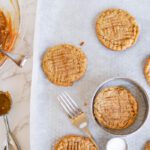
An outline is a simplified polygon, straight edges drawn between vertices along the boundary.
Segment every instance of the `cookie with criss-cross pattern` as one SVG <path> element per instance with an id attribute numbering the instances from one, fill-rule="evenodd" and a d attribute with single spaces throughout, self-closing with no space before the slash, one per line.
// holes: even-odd
<path id="1" fill-rule="evenodd" d="M 127 128 L 134 123 L 138 112 L 138 106 L 137 102 L 135 98 L 126 88 L 122 87 L 109 87 L 101 90 L 96 97 L 94 103 L 94 114 L 97 121 L 103 126 L 110 129 L 123 129 Z"/>
<path id="2" fill-rule="evenodd" d="M 119 9 L 107 9 L 101 13 L 97 19 L 96 24 L 96 31 L 98 38 L 103 45 L 110 49 L 117 51 L 121 51 L 126 49 L 132 46 L 137 40 L 139 33 L 139 28 L 135 18 L 126 11 Z"/>
<path id="3" fill-rule="evenodd" d="M 63 45 L 58 45 L 48 49 L 45 54 L 42 61 L 42 67 L 44 72 L 49 80 L 53 83 L 57 85 L 64 86 L 71 86 L 74 82 L 78 80 L 85 74 L 87 66 L 87 59 L 85 55 L 82 51 L 81 49 L 69 44 L 61 44 Z"/>
<path id="4" fill-rule="evenodd" d="M 81 136 L 73 135 L 68 135 L 66 136 L 65 136 L 59 139 L 55 145 L 54 146 L 54 150 L 97 150 L 97 149 L 94 144 L 93 144 L 89 138 Z"/>
<path id="5" fill-rule="evenodd" d="M 144 150 L 150 150 L 150 141 L 148 141 L 145 145 Z"/>

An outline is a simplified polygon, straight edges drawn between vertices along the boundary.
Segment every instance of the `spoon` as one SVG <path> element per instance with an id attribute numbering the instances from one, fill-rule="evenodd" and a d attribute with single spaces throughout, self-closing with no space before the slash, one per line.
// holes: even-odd
<path id="1" fill-rule="evenodd" d="M 4 145 L 4 150 L 21 150 L 18 144 L 17 143 L 17 142 L 13 136 L 10 129 L 8 120 L 7 115 L 4 115 L 3 118 L 5 125 L 7 133 L 7 142 L 5 146 Z"/>
<path id="2" fill-rule="evenodd" d="M 5 50 L 0 49 L 0 53 L 1 53 L 7 56 L 8 57 L 20 67 L 23 67 L 26 62 L 28 58 L 28 56 L 27 55 L 19 54 L 14 54 L 9 52 L 3 51 Z"/>
<path id="3" fill-rule="evenodd" d="M 12 101 L 9 93 L 8 92 L 4 92 L 0 91 L 0 116 L 2 116 L 4 121 L 5 126 L 7 134 L 6 143 L 4 146 L 4 149 L 2 150 L 21 150 L 17 142 L 12 134 L 11 130 L 10 129 L 8 120 L 7 115 L 11 108 L 11 101 Z"/>

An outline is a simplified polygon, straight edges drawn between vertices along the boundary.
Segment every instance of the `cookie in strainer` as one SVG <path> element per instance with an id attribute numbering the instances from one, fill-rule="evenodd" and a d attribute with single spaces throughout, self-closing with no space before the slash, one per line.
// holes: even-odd
<path id="1" fill-rule="evenodd" d="M 87 66 L 87 60 L 86 56 L 81 49 L 69 44 L 61 44 L 63 45 L 58 45 L 48 49 L 45 54 L 42 61 L 42 67 L 45 74 L 49 80 L 50 81 L 55 84 L 57 85 L 64 86 L 71 86 L 74 82 L 78 80 L 85 74 Z"/>
<path id="2" fill-rule="evenodd" d="M 138 112 L 138 106 L 137 102 L 135 98 L 126 88 L 117 86 L 118 87 L 108 87 L 101 90 L 96 97 L 94 103 L 94 114 L 96 119 L 100 124 L 106 128 L 110 129 L 114 129 L 116 130 L 128 128 L 130 126 L 134 123 Z"/>
<path id="3" fill-rule="evenodd" d="M 101 43 L 108 48 L 117 51 L 121 51 L 126 49 L 132 46 L 137 40 L 139 33 L 139 27 L 134 17 L 127 12 L 127 11 L 119 9 L 107 9 L 101 13 L 97 19 L 96 24 L 96 30 L 97 36 Z"/>
<path id="4" fill-rule="evenodd" d="M 81 136 L 75 135 L 69 135 L 65 136 L 59 139 L 54 146 L 54 150 L 97 150 L 97 149 L 93 143 L 91 142 L 89 138 Z"/>

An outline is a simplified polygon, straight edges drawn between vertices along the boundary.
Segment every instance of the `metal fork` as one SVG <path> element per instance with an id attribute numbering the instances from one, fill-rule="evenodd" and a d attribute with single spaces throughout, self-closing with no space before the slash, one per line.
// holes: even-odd
<path id="1" fill-rule="evenodd" d="M 75 102 L 69 95 L 67 92 L 63 92 L 62 94 L 57 97 L 58 100 L 68 116 L 74 126 L 75 126 L 84 132 L 90 139 L 95 145 L 97 149 L 99 149 L 89 129 L 88 128 L 88 120 L 86 115 L 79 107 Z"/>

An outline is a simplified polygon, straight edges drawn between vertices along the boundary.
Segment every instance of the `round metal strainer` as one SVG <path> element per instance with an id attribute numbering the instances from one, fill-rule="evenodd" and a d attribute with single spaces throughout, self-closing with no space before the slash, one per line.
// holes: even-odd
<path id="1" fill-rule="evenodd" d="M 92 112 L 94 120 L 96 121 L 99 126 L 100 126 L 106 131 L 112 134 L 119 135 L 125 135 L 130 134 L 134 132 L 140 128 L 142 126 L 146 119 L 148 115 L 149 109 L 148 96 L 145 90 L 136 82 L 130 79 L 126 78 L 113 78 L 101 84 L 96 91 L 93 97 L 92 102 Z M 94 106 L 94 101 L 98 93 L 103 89 L 108 87 L 112 87 L 114 86 L 121 86 L 126 88 L 127 89 L 133 94 L 137 101 L 138 105 L 138 114 L 135 122 L 129 127 L 125 129 L 117 130 L 108 129 L 102 126 L 96 119 L 93 112 Z"/>

